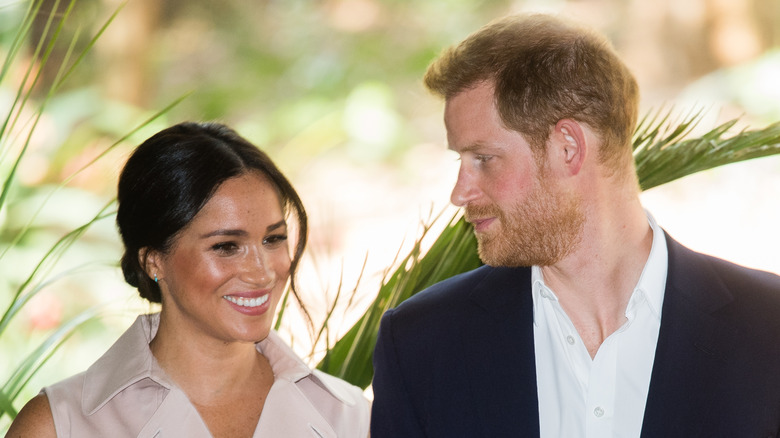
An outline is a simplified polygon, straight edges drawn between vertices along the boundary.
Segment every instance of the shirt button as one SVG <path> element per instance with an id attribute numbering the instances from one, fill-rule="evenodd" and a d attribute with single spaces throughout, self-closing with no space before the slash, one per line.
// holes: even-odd
<path id="1" fill-rule="evenodd" d="M 574 337 L 570 335 L 568 335 L 566 339 L 567 341 L 570 345 L 574 345 L 575 341 Z"/>
<path id="2" fill-rule="evenodd" d="M 595 416 L 600 418 L 601 417 L 604 415 L 604 410 L 600 407 L 596 407 L 593 412 Z"/>

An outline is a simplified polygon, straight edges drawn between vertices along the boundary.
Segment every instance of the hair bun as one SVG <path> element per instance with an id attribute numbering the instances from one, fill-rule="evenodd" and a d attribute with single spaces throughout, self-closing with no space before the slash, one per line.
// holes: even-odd
<path id="1" fill-rule="evenodd" d="M 127 260 L 127 254 L 121 258 L 121 266 L 124 277 L 126 282 L 132 286 L 138 288 L 140 283 L 138 275 L 139 273 L 134 264 Z"/>

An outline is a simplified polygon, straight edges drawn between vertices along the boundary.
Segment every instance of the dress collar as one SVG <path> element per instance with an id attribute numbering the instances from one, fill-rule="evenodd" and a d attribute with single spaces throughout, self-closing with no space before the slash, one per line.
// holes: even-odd
<path id="1" fill-rule="evenodd" d="M 144 379 L 149 378 L 169 391 L 174 385 L 159 366 L 149 348 L 149 343 L 156 333 L 159 325 L 159 313 L 147 315 L 140 315 L 127 331 L 110 347 L 108 351 L 89 367 L 86 373 L 84 384 L 82 402 L 82 407 L 84 415 L 91 415 L 101 408 L 113 397 L 128 387 Z"/>
<path id="2" fill-rule="evenodd" d="M 149 349 L 149 344 L 157 332 L 160 318 L 159 313 L 140 315 L 127 331 L 117 340 L 113 346 L 86 371 L 82 402 L 82 410 L 85 415 L 92 415 L 120 392 L 144 379 L 150 379 L 168 391 L 177 387 L 159 365 Z M 258 343 L 256 348 L 268 359 L 274 373 L 275 379 L 282 379 L 294 383 L 311 376 L 316 383 L 345 405 L 352 406 L 359 402 L 352 394 L 342 388 L 335 379 L 320 372 L 313 372 L 273 330 L 266 339 Z"/>

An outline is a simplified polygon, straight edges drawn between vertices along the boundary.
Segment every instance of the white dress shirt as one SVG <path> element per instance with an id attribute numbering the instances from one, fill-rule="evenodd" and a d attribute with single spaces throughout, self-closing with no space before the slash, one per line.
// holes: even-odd
<path id="1" fill-rule="evenodd" d="M 541 437 L 590 438 L 621 437 L 634 438 L 640 435 L 660 325 L 668 263 L 668 255 L 664 234 L 651 215 L 647 213 L 653 236 L 650 254 L 625 311 L 627 321 L 603 342 L 594 358 L 590 356 L 580 336 L 559 302 L 554 292 L 545 285 L 541 269 L 535 265 L 532 269 L 532 288 L 534 307 L 534 334 Z"/>

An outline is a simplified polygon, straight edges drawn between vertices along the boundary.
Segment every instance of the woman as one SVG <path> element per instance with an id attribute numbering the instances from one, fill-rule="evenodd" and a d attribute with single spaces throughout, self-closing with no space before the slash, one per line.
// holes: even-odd
<path id="1" fill-rule="evenodd" d="M 268 437 L 367 437 L 369 405 L 358 388 L 336 378 L 308 368 L 271 329 L 276 308 L 289 279 L 296 297 L 294 275 L 306 243 L 307 217 L 297 193 L 267 155 L 223 125 L 183 123 L 159 132 L 139 146 L 128 160 L 119 180 L 117 224 L 126 250 L 121 265 L 125 277 L 148 301 L 161 303 L 160 313 L 140 316 L 130 329 L 87 371 L 46 388 L 20 411 L 7 436 L 103 437 L 107 436 Z M 288 225 L 297 232 L 292 259 L 288 249 Z"/>

